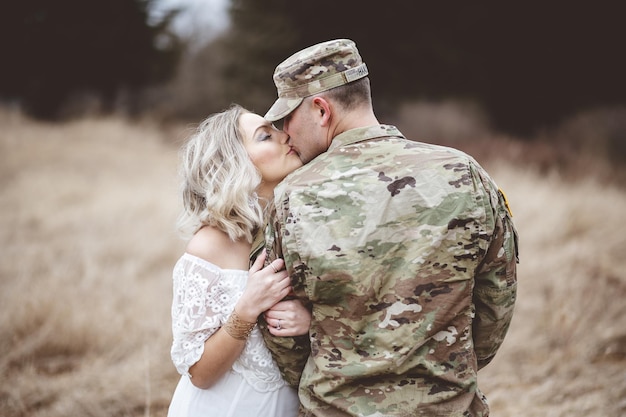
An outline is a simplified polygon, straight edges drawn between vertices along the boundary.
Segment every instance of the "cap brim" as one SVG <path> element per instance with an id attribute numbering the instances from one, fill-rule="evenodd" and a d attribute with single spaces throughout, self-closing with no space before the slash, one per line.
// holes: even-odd
<path id="1" fill-rule="evenodd" d="M 273 122 L 281 119 L 287 116 L 301 104 L 304 98 L 278 98 L 272 106 L 267 112 L 264 117 L 267 120 Z"/>

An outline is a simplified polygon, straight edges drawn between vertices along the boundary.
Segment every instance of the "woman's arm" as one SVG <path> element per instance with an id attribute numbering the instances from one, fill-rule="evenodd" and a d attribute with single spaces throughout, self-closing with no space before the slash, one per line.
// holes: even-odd
<path id="1" fill-rule="evenodd" d="M 226 325 L 222 327 L 207 339 L 204 345 L 204 352 L 199 361 L 190 367 L 189 371 L 192 383 L 198 388 L 205 389 L 211 386 L 229 370 L 244 348 L 248 331 L 252 330 L 259 315 L 271 307 L 288 294 L 290 290 L 290 281 L 286 271 L 280 271 L 284 265 L 282 260 L 276 260 L 267 267 L 261 269 L 266 256 L 264 251 L 258 258 L 250 269 L 248 281 L 244 292 L 235 307 L 234 313 L 230 316 Z"/>

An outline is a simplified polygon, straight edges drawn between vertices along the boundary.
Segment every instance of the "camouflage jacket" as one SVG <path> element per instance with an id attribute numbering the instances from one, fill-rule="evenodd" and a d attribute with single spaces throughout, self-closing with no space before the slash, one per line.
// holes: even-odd
<path id="1" fill-rule="evenodd" d="M 516 294 L 517 235 L 503 194 L 473 158 L 454 149 L 406 140 L 394 126 L 383 125 L 351 130 L 334 138 L 329 150 L 287 177 L 275 190 L 276 215 L 265 239 L 275 249 L 271 255 L 284 257 L 297 296 L 312 303 L 312 322 L 308 340 L 276 338 L 265 332 L 266 341 L 289 382 L 299 384 L 302 416 L 487 416 L 487 403 L 477 386 L 477 371 L 494 357 L 504 338 L 511 321 Z"/>

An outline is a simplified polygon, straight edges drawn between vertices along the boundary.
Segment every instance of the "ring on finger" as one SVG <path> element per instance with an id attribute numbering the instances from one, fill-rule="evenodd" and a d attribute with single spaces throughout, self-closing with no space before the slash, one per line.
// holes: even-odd
<path id="1" fill-rule="evenodd" d="M 272 263 L 270 263 L 270 265 L 272 269 L 274 272 L 275 273 L 277 273 L 278 272 Z"/>
<path id="2" fill-rule="evenodd" d="M 276 328 L 278 330 L 282 329 L 281 323 L 281 319 L 278 319 L 278 322 Z"/>

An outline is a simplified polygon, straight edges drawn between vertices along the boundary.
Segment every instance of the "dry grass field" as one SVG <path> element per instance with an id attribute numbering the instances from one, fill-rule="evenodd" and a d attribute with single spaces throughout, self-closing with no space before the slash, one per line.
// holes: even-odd
<path id="1" fill-rule="evenodd" d="M 185 128 L 165 129 L 149 122 L 130 122 L 117 117 L 84 119 L 57 124 L 34 122 L 14 112 L 2 111 L 0 117 L 0 414 L 5 417 L 130 416 L 164 416 L 178 377 L 169 359 L 171 268 L 185 245 L 176 235 L 177 198 L 176 153 Z M 519 267 L 519 297 L 511 330 L 498 356 L 480 375 L 480 385 L 490 401 L 493 416 L 502 417 L 618 417 L 626 414 L 626 190 L 601 183 L 590 174 L 586 181 L 566 182 L 556 173 L 547 175 L 494 158 L 482 162 L 508 195 L 521 237 L 521 263 Z"/>

